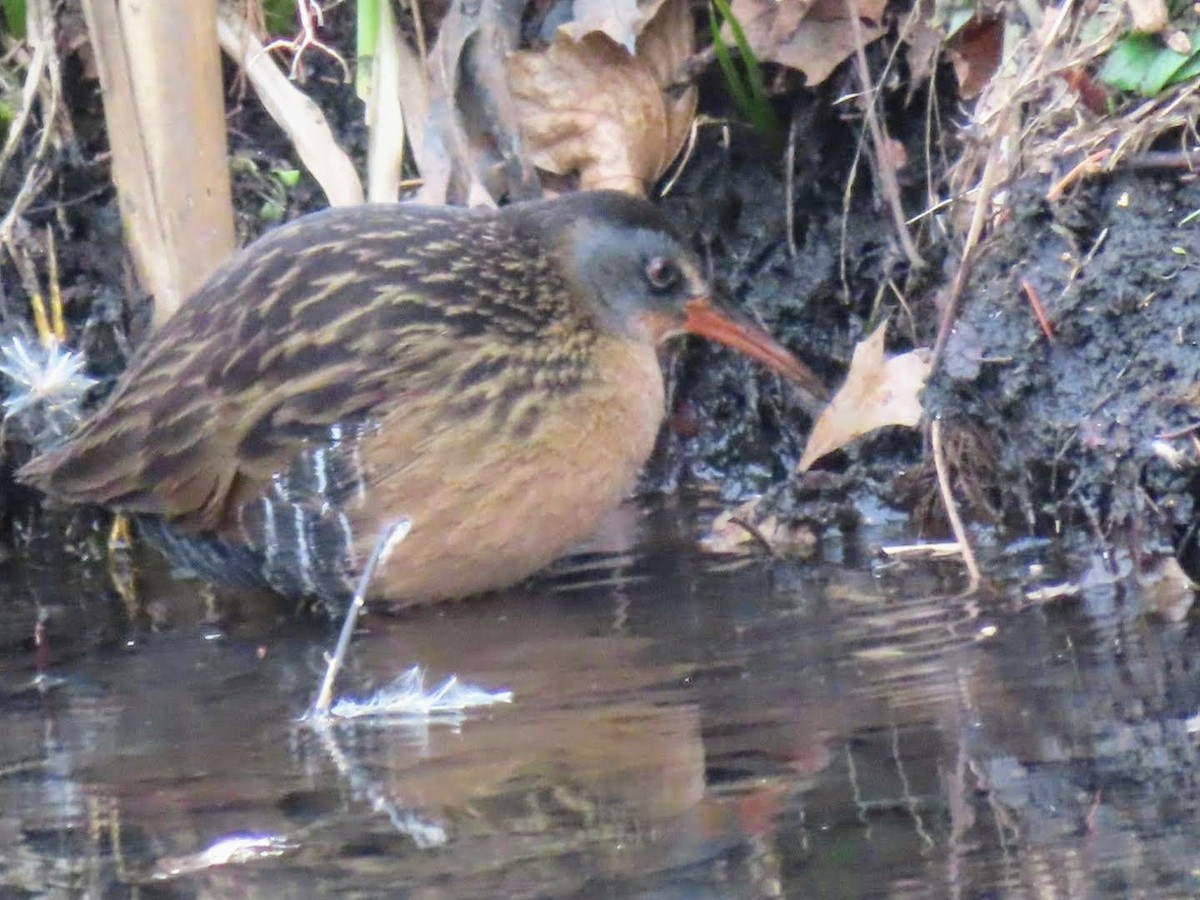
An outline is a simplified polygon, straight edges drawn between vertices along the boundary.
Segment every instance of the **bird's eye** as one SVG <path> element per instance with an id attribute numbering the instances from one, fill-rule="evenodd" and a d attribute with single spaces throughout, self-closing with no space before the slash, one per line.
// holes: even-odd
<path id="1" fill-rule="evenodd" d="M 662 256 L 657 256 L 650 259 L 645 266 L 645 277 L 652 290 L 656 292 L 665 292 L 676 286 L 681 279 L 682 275 L 678 265 L 670 259 Z"/>

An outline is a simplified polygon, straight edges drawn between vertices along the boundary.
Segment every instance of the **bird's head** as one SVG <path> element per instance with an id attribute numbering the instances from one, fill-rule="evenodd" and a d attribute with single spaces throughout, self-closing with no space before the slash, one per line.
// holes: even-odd
<path id="1" fill-rule="evenodd" d="M 578 193 L 548 236 L 558 246 L 567 276 L 586 299 L 604 329 L 625 337 L 658 345 L 683 334 L 693 334 L 721 343 L 761 362 L 792 379 L 819 399 L 826 395 L 826 387 L 812 371 L 748 318 L 719 302 L 696 254 L 681 242 L 662 213 L 646 201 L 615 192 Z M 566 204 L 567 197 L 555 203 Z"/>

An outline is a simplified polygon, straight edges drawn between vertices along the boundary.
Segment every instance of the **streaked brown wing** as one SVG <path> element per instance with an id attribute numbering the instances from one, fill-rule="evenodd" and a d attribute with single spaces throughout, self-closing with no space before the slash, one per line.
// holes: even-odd
<path id="1" fill-rule="evenodd" d="M 264 489 L 305 447 L 326 441 L 331 426 L 361 427 L 384 405 L 403 403 L 406 394 L 445 385 L 463 351 L 487 339 L 489 320 L 468 298 L 444 296 L 450 285 L 439 278 L 456 260 L 430 261 L 428 253 L 446 253 L 474 229 L 478 240 L 496 240 L 487 217 L 460 210 L 412 209 L 391 205 L 327 211 L 281 228 L 234 258 L 156 334 L 133 363 L 109 401 L 66 445 L 29 463 L 18 476 L 62 501 L 161 515 L 195 530 L 217 530 L 234 494 L 241 501 Z"/>

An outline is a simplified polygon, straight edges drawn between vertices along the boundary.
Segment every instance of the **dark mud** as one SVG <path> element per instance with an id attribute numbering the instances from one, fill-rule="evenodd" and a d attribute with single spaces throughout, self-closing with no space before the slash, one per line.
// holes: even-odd
<path id="1" fill-rule="evenodd" d="M 1184 218 L 1200 207 L 1200 182 L 1186 174 L 1141 172 L 1088 182 L 1055 204 L 1044 200 L 1049 180 L 1028 180 L 1011 188 L 1008 215 L 982 246 L 960 305 L 957 326 L 925 396 L 929 416 L 943 418 L 955 488 L 970 519 L 1013 534 L 1053 535 L 1082 526 L 1107 550 L 1121 544 L 1137 556 L 1175 549 L 1190 572 L 1197 569 L 1195 450 L 1190 436 L 1200 398 L 1200 225 Z M 788 201 L 780 170 L 737 139 L 724 146 L 715 133 L 666 203 L 689 222 L 736 302 L 760 317 L 836 386 L 856 342 L 882 318 L 890 317 L 892 350 L 933 344 L 937 327 L 935 293 L 943 289 L 954 248 L 925 245 L 928 268 L 911 272 L 895 245 L 875 192 L 862 174 L 848 204 L 842 200 L 856 131 L 844 121 L 799 112 L 814 129 L 802 133 L 793 199 L 795 255 L 787 242 L 785 211 Z M 920 433 L 891 428 L 863 440 L 821 464 L 824 473 L 790 477 L 812 410 L 750 366 L 717 362 L 722 351 L 697 346 L 682 366 L 681 405 L 696 433 L 678 442 L 680 469 L 720 483 L 726 500 L 769 486 L 771 508 L 823 525 L 852 523 L 864 505 L 887 504 L 909 513 L 918 532 L 946 533 Z M 1045 336 L 1025 292 L 1027 283 L 1047 310 L 1052 339 Z M 888 283 L 903 286 L 906 305 L 886 298 Z M 892 124 L 903 135 L 903 109 Z M 925 175 L 909 172 L 909 183 L 920 183 Z M 915 144 L 908 158 L 925 159 Z"/>
<path id="2" fill-rule="evenodd" d="M 673 220 L 689 231 L 694 244 L 704 252 L 714 276 L 732 303 L 761 320 L 834 388 L 842 380 L 855 344 L 885 318 L 892 318 L 892 344 L 910 350 L 933 325 L 930 313 L 899 311 L 888 286 L 914 296 L 925 296 L 936 282 L 945 247 L 928 247 L 929 267 L 912 270 L 889 229 L 873 181 L 867 149 L 859 145 L 862 123 L 856 113 L 833 110 L 833 97 L 854 88 L 848 80 L 815 92 L 798 88 L 779 104 L 779 118 L 791 132 L 793 168 L 790 186 L 785 169 L 786 153 L 746 127 L 705 128 L 696 154 L 663 202 Z M 677 411 L 684 422 L 674 474 L 689 473 L 695 480 L 719 482 L 722 495 L 730 501 L 787 481 L 801 453 L 817 404 L 761 371 L 760 367 L 697 340 L 678 367 Z M 922 121 L 928 98 L 920 90 L 892 111 L 891 133 L 915 164 L 905 175 L 907 208 L 923 209 L 924 159 Z M 868 481 L 873 492 L 886 494 L 897 467 L 919 460 L 920 438 L 891 434 L 865 455 L 854 453 L 858 479 Z M 831 467 L 843 470 L 850 463 L 843 454 Z M 709 115 L 733 115 L 718 104 Z"/>
<path id="3" fill-rule="evenodd" d="M 1195 519 L 1195 451 L 1186 431 L 1196 420 L 1200 359 L 1200 227 L 1181 222 L 1200 205 L 1200 183 L 1193 177 L 1130 174 L 1087 184 L 1061 204 L 1045 202 L 1046 183 L 1026 182 L 1013 191 L 1010 217 L 988 242 L 978 260 L 942 370 L 926 392 L 926 408 L 960 430 L 960 476 L 974 483 L 975 509 L 1028 531 L 1050 533 L 1067 524 L 1083 522 L 1115 540 L 1129 540 L 1135 549 L 1182 541 Z M 1052 330 L 1052 341 L 1040 328 L 1021 283 L 1028 282 L 1044 305 Z"/>

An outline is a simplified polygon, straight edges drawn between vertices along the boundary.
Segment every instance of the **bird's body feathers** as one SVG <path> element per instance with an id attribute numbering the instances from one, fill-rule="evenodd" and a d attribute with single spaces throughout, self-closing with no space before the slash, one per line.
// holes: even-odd
<path id="1" fill-rule="evenodd" d="M 647 202 L 600 192 L 485 211 L 390 204 L 326 210 L 281 227 L 233 257 L 140 350 L 107 402 L 66 445 L 25 465 L 18 477 L 64 502 L 105 506 L 140 517 L 174 555 L 212 577 L 261 578 L 284 593 L 337 599 L 348 594 L 381 527 L 402 515 L 412 519 L 411 533 L 378 571 L 371 592 L 403 605 L 466 594 L 519 581 L 583 538 L 629 490 L 652 448 L 663 413 L 663 384 L 655 349 L 662 340 L 686 330 L 709 334 L 792 374 L 808 372 L 766 335 L 711 308 L 698 260 L 675 240 L 663 218 Z"/>
<path id="2" fill-rule="evenodd" d="M 405 514 L 414 520 L 412 534 L 379 574 L 374 591 L 409 603 L 459 595 L 520 579 L 587 534 L 596 518 L 631 486 L 638 466 L 650 452 L 662 410 L 662 383 L 652 347 L 633 347 L 601 333 L 544 246 L 544 232 L 492 212 L 382 205 L 323 211 L 277 230 L 232 259 L 148 342 L 103 408 L 65 446 L 28 464 L 21 477 L 66 503 L 100 505 L 161 520 L 194 539 L 254 551 L 267 580 L 291 593 L 344 594 L 385 519 Z"/>

